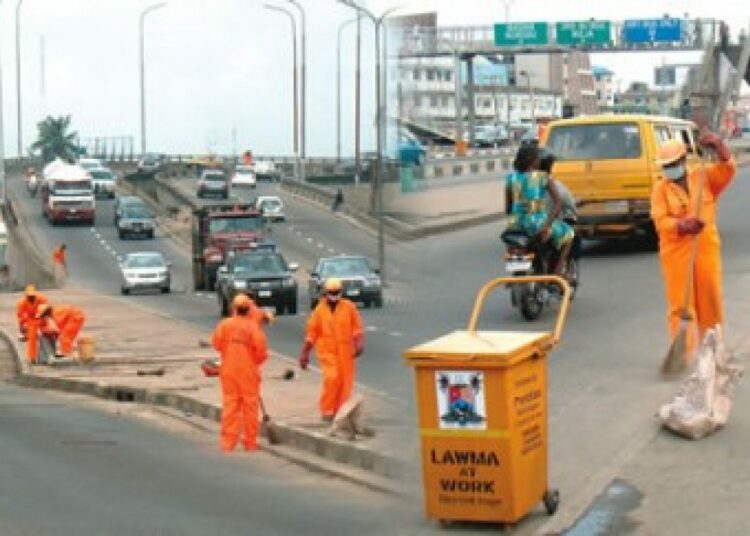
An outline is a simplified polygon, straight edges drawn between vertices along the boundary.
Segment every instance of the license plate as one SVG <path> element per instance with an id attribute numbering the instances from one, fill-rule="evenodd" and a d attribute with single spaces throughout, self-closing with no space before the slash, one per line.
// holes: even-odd
<path id="1" fill-rule="evenodd" d="M 77 214 L 77 209 L 70 209 L 70 214 Z"/>
<path id="2" fill-rule="evenodd" d="M 512 273 L 521 272 L 526 272 L 531 270 L 532 266 L 532 262 L 528 260 L 510 260 L 506 262 L 505 267 L 506 272 Z"/>
<path id="3" fill-rule="evenodd" d="M 357 289 L 353 289 L 346 291 L 346 295 L 349 296 L 358 296 L 360 295 L 360 291 Z"/>
<path id="4" fill-rule="evenodd" d="M 273 293 L 269 290 L 262 290 L 258 291 L 258 296 L 262 298 L 270 297 L 272 294 Z"/>

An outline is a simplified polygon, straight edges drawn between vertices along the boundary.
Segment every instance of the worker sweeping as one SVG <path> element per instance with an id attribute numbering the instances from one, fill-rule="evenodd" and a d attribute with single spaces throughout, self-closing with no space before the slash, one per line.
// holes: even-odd
<path id="1" fill-rule="evenodd" d="M 67 277 L 67 262 L 66 258 L 67 244 L 62 244 L 53 250 L 52 259 L 56 278 L 58 279 Z"/>
<path id="2" fill-rule="evenodd" d="M 363 330 L 361 318 L 355 304 L 342 297 L 342 281 L 336 278 L 330 278 L 324 283 L 325 299 L 319 300 L 307 323 L 306 336 L 299 360 L 300 367 L 304 370 L 308 368 L 311 348 L 315 347 L 317 357 L 322 370 L 323 382 L 319 403 L 322 420 L 328 423 L 332 422 L 337 412 L 352 394 L 355 374 L 355 360 L 363 351 Z"/>
<path id="3" fill-rule="evenodd" d="M 212 344 L 221 355 L 220 377 L 222 392 L 221 447 L 223 452 L 231 452 L 239 444 L 241 432 L 245 451 L 257 451 L 258 418 L 261 375 L 261 366 L 269 356 L 265 335 L 255 322 L 251 321 L 248 316 L 252 305 L 251 301 L 244 293 L 234 297 L 233 304 L 235 315 L 220 322 L 213 335 Z"/>
<path id="4" fill-rule="evenodd" d="M 28 285 L 25 289 L 24 295 L 17 303 L 16 310 L 19 332 L 19 337 L 21 341 L 27 340 L 27 331 L 30 320 L 34 319 L 38 309 L 39 305 L 48 303 L 46 297 L 38 291 L 34 285 Z"/>
<path id="5" fill-rule="evenodd" d="M 684 350 L 679 349 L 686 364 L 691 363 L 699 339 L 707 330 L 723 323 L 721 280 L 720 240 L 716 220 L 716 206 L 719 198 L 734 177 L 736 169 L 735 162 L 726 143 L 714 133 L 707 131 L 699 138 L 699 144 L 714 150 L 718 159 L 717 163 L 696 165 L 687 164 L 687 148 L 681 140 L 670 140 L 661 147 L 658 163 L 662 166 L 664 177 L 654 187 L 651 200 L 651 214 L 659 239 L 659 252 L 668 305 L 668 325 L 674 348 L 677 340 L 684 337 Z M 682 334 L 681 322 L 687 326 Z"/>
<path id="6" fill-rule="evenodd" d="M 82 310 L 74 306 L 45 304 L 40 306 L 36 317 L 41 320 L 40 332 L 51 339 L 56 339 L 59 344 L 55 353 L 56 357 L 70 357 L 73 349 L 73 344 L 81 330 L 85 321 L 85 316 Z"/>

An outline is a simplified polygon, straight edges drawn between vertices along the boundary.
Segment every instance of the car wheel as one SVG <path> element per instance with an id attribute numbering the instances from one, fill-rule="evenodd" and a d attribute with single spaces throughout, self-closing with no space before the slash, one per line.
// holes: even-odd
<path id="1" fill-rule="evenodd" d="M 155 237 L 155 235 L 154 230 L 152 230 L 148 232 L 147 237 L 148 239 L 152 239 L 152 241 Z"/>
<path id="2" fill-rule="evenodd" d="M 167 294 L 171 292 L 171 288 L 170 286 L 166 286 L 161 289 L 161 293 L 163 294 Z"/>
<path id="3" fill-rule="evenodd" d="M 378 296 L 373 300 L 376 307 L 381 308 L 383 307 L 383 299 L 382 294 Z"/>
<path id="4" fill-rule="evenodd" d="M 127 287 L 122 287 L 121 289 L 121 293 L 124 295 L 129 295 L 130 293 L 130 289 L 126 288 Z"/>
<path id="5" fill-rule="evenodd" d="M 220 300 L 220 313 L 222 317 L 228 317 L 229 315 L 229 305 L 228 300 L 222 297 Z"/>
<path id="6" fill-rule="evenodd" d="M 294 303 L 290 303 L 287 307 L 286 310 L 289 315 L 297 315 L 298 307 L 297 302 L 292 302 Z"/>
<path id="7" fill-rule="evenodd" d="M 122 240 L 125 238 L 125 233 L 121 230 L 118 229 L 118 237 L 121 241 Z"/>

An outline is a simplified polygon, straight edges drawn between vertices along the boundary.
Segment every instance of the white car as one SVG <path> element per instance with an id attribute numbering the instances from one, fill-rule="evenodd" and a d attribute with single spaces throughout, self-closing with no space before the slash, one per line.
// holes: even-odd
<path id="1" fill-rule="evenodd" d="M 260 211 L 263 217 L 273 221 L 285 221 L 286 218 L 284 210 L 284 205 L 281 199 L 277 196 L 259 196 L 256 200 L 255 206 L 256 210 Z"/>
<path id="2" fill-rule="evenodd" d="M 115 198 L 117 178 L 112 171 L 106 168 L 94 168 L 88 171 L 92 178 L 95 195 L 111 198 Z"/>
<path id="3" fill-rule="evenodd" d="M 274 162 L 269 160 L 259 160 L 254 163 L 253 168 L 255 172 L 256 176 L 259 181 L 266 181 L 271 182 L 280 180 L 280 173 L 277 169 Z"/>
<path id="4" fill-rule="evenodd" d="M 79 166 L 88 171 L 99 169 L 106 169 L 101 160 L 94 158 L 81 158 L 78 162 Z"/>
<path id="5" fill-rule="evenodd" d="M 137 252 L 128 254 L 120 264 L 122 276 L 122 283 L 121 290 L 122 294 L 127 295 L 133 290 L 142 289 L 159 290 L 163 293 L 169 293 L 171 288 L 171 275 L 170 270 L 171 266 L 159 252 Z"/>
<path id="6" fill-rule="evenodd" d="M 232 187 L 239 186 L 248 186 L 255 189 L 257 183 L 255 170 L 250 166 L 240 165 L 235 168 L 235 171 L 231 178 L 231 183 Z"/>

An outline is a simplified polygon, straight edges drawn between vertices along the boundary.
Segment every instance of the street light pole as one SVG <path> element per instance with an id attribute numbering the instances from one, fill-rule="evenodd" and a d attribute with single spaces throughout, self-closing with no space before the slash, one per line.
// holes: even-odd
<path id="1" fill-rule="evenodd" d="M 17 104 L 17 148 L 19 163 L 23 155 L 23 141 L 22 112 L 21 79 L 21 33 L 20 10 L 24 0 L 18 0 L 15 13 L 16 31 L 16 82 Z"/>
<path id="2" fill-rule="evenodd" d="M 292 43 L 293 71 L 293 150 L 295 158 L 299 157 L 299 117 L 298 78 L 297 51 L 297 38 L 296 21 L 292 12 L 284 8 L 268 4 L 264 4 L 264 8 L 281 13 L 288 17 L 291 23 Z"/>
<path id="3" fill-rule="evenodd" d="M 150 13 L 166 6 L 167 2 L 161 2 L 145 8 L 140 14 L 139 21 L 139 48 L 140 86 L 141 129 L 141 156 L 145 155 L 147 146 L 146 139 L 146 117 L 145 94 L 145 63 L 144 40 L 144 25 L 146 16 Z"/>
<path id="4" fill-rule="evenodd" d="M 361 174 L 361 81 L 361 13 L 357 10 L 357 27 L 356 42 L 355 89 L 355 178 L 355 186 L 359 186 Z"/>
<path id="5" fill-rule="evenodd" d="M 302 180 L 305 180 L 306 139 L 306 14 L 304 9 L 298 0 L 287 0 L 290 4 L 294 5 L 300 14 L 301 20 L 301 87 L 301 106 L 300 129 L 300 140 L 302 164 Z"/>
<path id="6" fill-rule="evenodd" d="M 527 87 L 530 100 L 531 114 L 531 118 L 532 126 L 535 122 L 535 112 L 534 95 L 531 82 L 531 75 L 527 70 L 522 70 L 518 72 L 521 76 L 525 76 L 527 80 Z"/>
<path id="7" fill-rule="evenodd" d="M 342 32 L 349 24 L 359 21 L 359 15 L 358 17 L 345 21 L 339 25 L 338 29 L 337 50 L 337 69 L 336 82 L 337 86 L 336 91 L 337 106 L 336 111 L 336 150 L 337 162 L 341 162 L 341 44 Z"/>
<path id="8" fill-rule="evenodd" d="M 4 205 L 7 201 L 6 192 L 5 155 L 4 150 L 4 130 L 3 107 L 3 95 L 2 72 L 2 55 L 0 52 L 0 205 Z M 2 0 L 0 0 L 0 8 L 2 5 Z"/>

